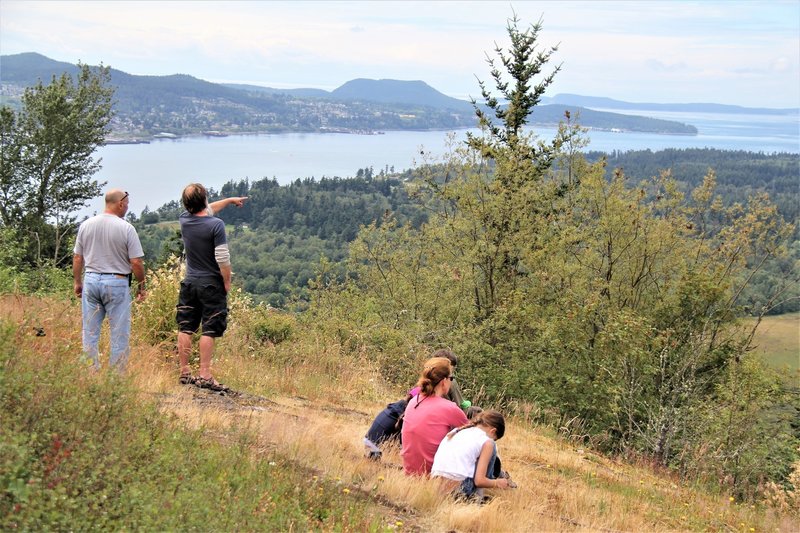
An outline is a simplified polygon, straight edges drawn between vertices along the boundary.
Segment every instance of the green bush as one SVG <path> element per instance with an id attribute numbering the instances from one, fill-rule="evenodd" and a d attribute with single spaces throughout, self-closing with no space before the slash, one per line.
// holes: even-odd
<path id="1" fill-rule="evenodd" d="M 291 338 L 296 326 L 296 321 L 293 315 L 262 306 L 258 306 L 255 310 L 255 316 L 250 324 L 249 337 L 253 338 L 262 343 L 271 343 L 276 345 Z"/>
<path id="2" fill-rule="evenodd" d="M 47 266 L 31 270 L 26 270 L 16 267 L 0 266 L 0 294 L 8 294 L 19 293 L 43 295 L 60 295 L 68 298 L 73 292 L 73 283 L 71 270 Z"/>
<path id="3" fill-rule="evenodd" d="M 147 271 L 146 276 L 147 295 L 144 301 L 136 303 L 132 313 L 132 332 L 136 335 L 141 335 L 144 342 L 153 345 L 165 344 L 173 346 L 177 343 L 177 327 L 175 321 L 175 315 L 181 277 L 181 269 L 177 258 L 173 257 L 158 269 Z"/>
<path id="4" fill-rule="evenodd" d="M 26 281 L 23 276 L 13 267 L 0 266 L 0 294 L 12 294 L 22 292 L 27 285 Z"/>
<path id="5" fill-rule="evenodd" d="M 38 295 L 45 295 L 56 294 L 66 296 L 72 295 L 74 289 L 71 268 L 60 268 L 49 266 L 43 266 L 26 273 L 27 281 L 27 292 Z"/>

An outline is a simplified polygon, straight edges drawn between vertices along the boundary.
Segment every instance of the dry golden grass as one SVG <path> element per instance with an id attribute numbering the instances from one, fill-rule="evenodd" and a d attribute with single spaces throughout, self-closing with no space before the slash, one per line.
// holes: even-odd
<path id="1" fill-rule="evenodd" d="M 485 532 L 569 531 L 800 531 L 799 517 L 767 507 L 731 501 L 726 494 L 715 494 L 643 465 L 632 465 L 581 448 L 521 419 L 509 419 L 506 435 L 498 444 L 503 463 L 520 487 L 509 491 L 488 491 L 495 499 L 483 506 L 458 503 L 442 493 L 437 481 L 405 477 L 397 449 L 387 451 L 381 464 L 365 459 L 361 439 L 376 413 L 403 394 L 382 382 L 376 370 L 355 356 L 343 354 L 338 347 L 308 336 L 274 346 L 251 346 L 233 324 L 228 334 L 218 343 L 214 368 L 216 376 L 244 395 L 219 396 L 178 384 L 174 349 L 151 346 L 134 333 L 128 373 L 144 397 L 157 400 L 165 413 L 174 414 L 185 426 L 205 429 L 211 438 L 250 434 L 254 456 L 265 450 L 277 449 L 310 475 L 340 483 L 343 497 L 367 497 L 387 510 L 413 518 L 395 526 L 399 530 Z M 0 299 L 0 312 L 21 326 L 21 341 L 44 353 L 52 352 L 54 343 L 67 343 L 77 356 L 80 351 L 80 314 L 78 302 L 13 296 Z M 38 338 L 33 332 L 33 327 L 44 327 L 47 336 Z"/>

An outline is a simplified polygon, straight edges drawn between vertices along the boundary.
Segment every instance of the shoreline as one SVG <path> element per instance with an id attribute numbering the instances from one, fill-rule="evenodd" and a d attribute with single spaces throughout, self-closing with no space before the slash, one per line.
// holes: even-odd
<path id="1" fill-rule="evenodd" d="M 461 131 L 475 129 L 475 125 L 453 128 L 405 129 L 370 130 L 350 130 L 334 128 L 328 129 L 324 128 L 316 130 L 247 131 L 221 131 L 193 132 L 182 134 L 170 134 L 162 133 L 154 134 L 148 137 L 131 137 L 130 139 L 122 137 L 115 137 L 105 141 L 105 145 L 124 145 L 149 144 L 154 141 L 167 140 L 177 140 L 187 138 L 220 138 L 238 136 L 249 136 L 299 134 L 331 134 L 371 136 L 378 135 L 384 135 L 388 132 L 392 133 L 403 132 L 442 132 Z M 689 132 L 644 131 L 621 128 L 611 128 L 584 126 L 590 131 L 598 131 L 616 133 L 647 134 L 669 136 L 695 137 L 699 136 L 699 131 Z M 545 123 L 531 123 L 529 127 L 557 128 L 559 124 Z"/>

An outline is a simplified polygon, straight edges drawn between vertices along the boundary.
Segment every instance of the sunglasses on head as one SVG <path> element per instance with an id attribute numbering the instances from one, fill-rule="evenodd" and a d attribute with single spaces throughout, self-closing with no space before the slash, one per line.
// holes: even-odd
<path id="1" fill-rule="evenodd" d="M 125 192 L 123 196 L 124 197 L 121 197 L 119 201 L 121 202 L 122 201 L 129 197 L 129 193 L 127 192 Z"/>

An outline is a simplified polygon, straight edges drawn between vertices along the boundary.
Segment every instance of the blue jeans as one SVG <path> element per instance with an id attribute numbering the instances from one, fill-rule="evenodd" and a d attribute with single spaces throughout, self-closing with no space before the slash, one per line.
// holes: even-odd
<path id="1" fill-rule="evenodd" d="M 475 486 L 474 480 L 475 475 L 472 476 L 463 480 L 456 491 L 456 496 L 460 497 L 471 498 L 476 495 L 479 489 Z M 490 479 L 496 479 L 495 470 L 495 464 L 497 460 L 497 452 L 496 443 L 493 443 L 493 449 L 486 473 L 486 477 Z M 476 465 L 476 474 L 477 472 L 477 463 Z"/>
<path id="2" fill-rule="evenodd" d="M 129 356 L 129 350 L 131 297 L 128 279 L 112 274 L 102 274 L 86 272 L 84 276 L 82 296 L 83 351 L 92 361 L 94 368 L 99 369 L 98 346 L 103 319 L 108 315 L 110 330 L 110 352 L 109 365 L 119 370 L 124 370 Z"/>

